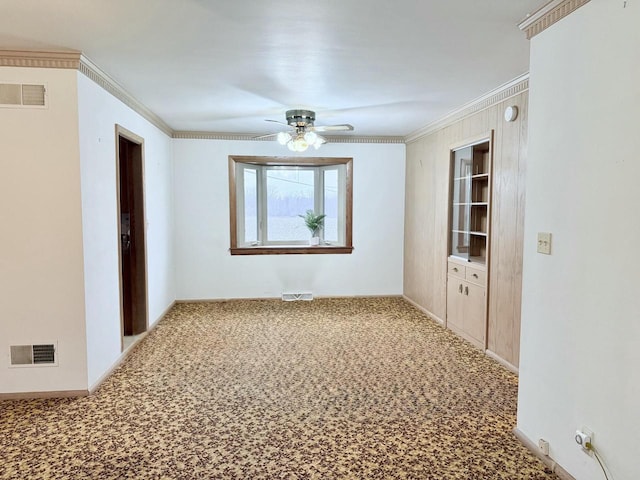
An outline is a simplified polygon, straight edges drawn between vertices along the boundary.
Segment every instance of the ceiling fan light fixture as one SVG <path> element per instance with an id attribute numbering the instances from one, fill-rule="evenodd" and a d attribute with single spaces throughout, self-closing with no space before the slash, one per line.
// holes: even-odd
<path id="1" fill-rule="evenodd" d="M 307 150 L 309 146 L 309 143 L 305 139 L 303 134 L 299 134 L 294 138 L 293 138 L 286 144 L 289 150 L 296 152 L 303 152 Z"/>
<path id="2" fill-rule="evenodd" d="M 326 144 L 326 139 L 320 136 L 317 136 L 317 138 L 315 142 L 314 141 L 313 146 L 317 151 L 325 142 Z"/>
<path id="3" fill-rule="evenodd" d="M 264 135 L 253 138 L 259 139 L 271 137 L 275 137 L 280 145 L 286 145 L 288 149 L 294 152 L 304 152 L 311 146 L 318 150 L 328 140 L 315 132 L 349 131 L 354 130 L 353 126 L 348 124 L 317 126 L 314 126 L 315 118 L 315 112 L 308 110 L 290 110 L 286 112 L 287 125 L 291 128 L 289 132 L 282 132 Z M 266 120 L 271 122 L 282 123 L 275 120 Z"/>
<path id="4" fill-rule="evenodd" d="M 304 135 L 304 140 L 309 144 L 315 145 L 316 142 L 319 136 L 314 132 L 312 131 L 307 131 Z"/>
<path id="5" fill-rule="evenodd" d="M 298 135 L 294 141 L 293 140 L 295 151 L 299 152 L 303 152 L 307 150 L 309 146 L 309 144 L 305 139 L 303 135 Z"/>
<path id="6" fill-rule="evenodd" d="M 289 133 L 285 132 L 279 132 L 277 136 L 277 140 L 280 145 L 287 145 L 292 139 L 291 135 Z"/>

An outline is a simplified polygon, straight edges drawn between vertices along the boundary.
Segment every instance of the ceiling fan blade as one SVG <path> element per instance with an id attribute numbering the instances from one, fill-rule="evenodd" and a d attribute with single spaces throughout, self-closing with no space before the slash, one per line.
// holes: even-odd
<path id="1" fill-rule="evenodd" d="M 284 122 L 279 121 L 270 119 L 265 119 L 265 121 L 269 122 L 276 123 L 287 126 L 287 127 L 291 127 L 290 125 Z"/>
<path id="2" fill-rule="evenodd" d="M 336 125 L 318 126 L 314 126 L 309 129 L 318 132 L 344 131 L 350 131 L 355 130 L 353 126 L 349 124 L 344 124 L 340 125 Z"/>
<path id="3" fill-rule="evenodd" d="M 279 134 L 277 133 L 270 133 L 272 134 L 268 134 L 252 137 L 253 140 L 262 139 L 273 137 L 275 137 Z"/>

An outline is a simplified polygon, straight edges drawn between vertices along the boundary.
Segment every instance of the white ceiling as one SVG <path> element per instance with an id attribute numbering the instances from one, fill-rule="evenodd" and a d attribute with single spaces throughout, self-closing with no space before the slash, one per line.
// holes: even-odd
<path id="1" fill-rule="evenodd" d="M 317 111 L 316 124 L 352 123 L 355 127 L 354 135 L 407 135 L 528 70 L 529 43 L 516 24 L 543 4 L 544 0 L 323 0 L 318 2 L 274 0 L 1 0 L 0 29 L 0 49 L 78 49 L 148 108 L 162 118 L 172 129 L 214 132 L 269 133 L 278 130 L 276 124 L 264 122 L 266 118 L 284 121 L 284 112 L 291 108 L 307 108 Z"/>

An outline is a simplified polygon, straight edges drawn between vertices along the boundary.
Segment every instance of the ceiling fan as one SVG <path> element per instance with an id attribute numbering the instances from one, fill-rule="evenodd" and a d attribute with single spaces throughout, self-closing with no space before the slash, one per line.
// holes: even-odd
<path id="1" fill-rule="evenodd" d="M 282 145 L 286 145 L 291 151 L 302 152 L 306 150 L 310 145 L 317 149 L 323 144 L 326 143 L 326 139 L 316 132 L 352 131 L 354 127 L 348 124 L 319 126 L 314 125 L 316 115 L 314 111 L 297 109 L 286 111 L 286 123 L 275 120 L 266 119 L 266 121 L 288 126 L 289 130 L 255 137 L 256 139 L 276 137 L 278 142 Z"/>

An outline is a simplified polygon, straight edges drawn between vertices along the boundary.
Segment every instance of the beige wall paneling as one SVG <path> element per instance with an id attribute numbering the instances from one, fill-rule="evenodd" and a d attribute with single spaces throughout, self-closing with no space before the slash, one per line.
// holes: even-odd
<path id="1" fill-rule="evenodd" d="M 522 94 L 517 98 L 508 99 L 498 105 L 496 122 L 499 126 L 496 141 L 496 154 L 494 158 L 493 222 L 491 256 L 491 266 L 489 299 L 488 350 L 511 365 L 517 368 L 519 361 L 520 312 L 521 303 L 523 238 L 526 160 L 526 117 L 528 98 L 527 94 Z M 506 122 L 502 117 L 505 108 L 510 105 L 517 105 L 520 112 L 515 122 Z"/>
<path id="2" fill-rule="evenodd" d="M 446 316 L 446 276 L 447 270 L 448 212 L 435 206 L 448 204 L 448 162 L 439 161 L 443 155 L 449 154 L 441 148 L 444 143 L 442 130 L 407 146 L 406 198 L 404 292 L 407 297 L 426 310 L 437 320 L 443 323 Z"/>
<path id="3" fill-rule="evenodd" d="M 525 91 L 409 143 L 407 153 L 404 295 L 439 320 L 446 319 L 446 289 L 448 242 L 448 190 L 450 147 L 494 129 L 493 176 L 489 270 L 488 351 L 514 367 L 518 366 L 520 321 L 525 164 L 526 160 L 526 125 L 528 92 Z M 503 116 L 505 108 L 510 105 L 519 106 L 518 118 L 513 122 L 505 122 Z"/>
<path id="4" fill-rule="evenodd" d="M 516 242 L 517 248 L 516 253 L 515 274 L 518 280 L 518 296 L 514 305 L 514 314 L 518 320 L 514 324 L 513 339 L 514 337 L 513 365 L 519 368 L 521 327 L 522 291 L 522 282 L 524 255 L 524 224 L 526 200 L 526 179 L 528 151 L 528 114 L 524 114 L 521 119 L 520 132 L 521 136 L 519 158 L 518 197 L 518 206 L 519 218 L 516 227 Z M 529 112 L 529 99 L 528 95 L 523 95 L 521 100 L 524 112 Z"/>

